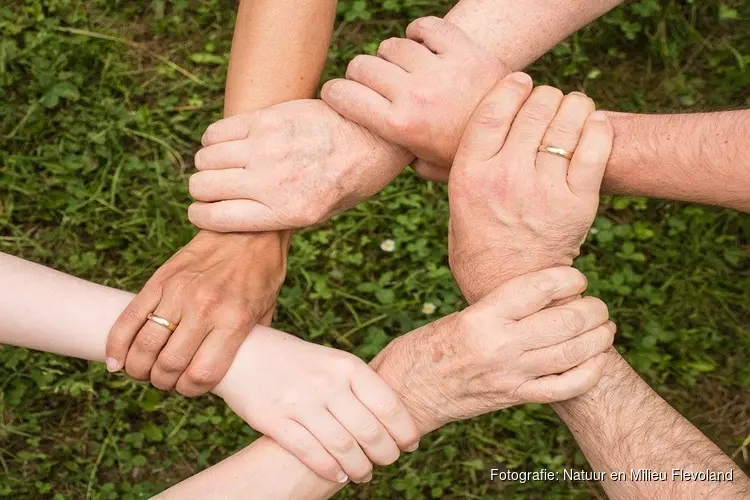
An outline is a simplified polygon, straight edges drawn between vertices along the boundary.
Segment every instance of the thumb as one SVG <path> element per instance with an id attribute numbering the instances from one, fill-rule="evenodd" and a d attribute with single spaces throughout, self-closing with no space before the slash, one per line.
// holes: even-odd
<path id="1" fill-rule="evenodd" d="M 418 176 L 426 180 L 446 184 L 448 181 L 450 171 L 450 167 L 442 167 L 417 158 L 411 165 L 411 167 Z"/>

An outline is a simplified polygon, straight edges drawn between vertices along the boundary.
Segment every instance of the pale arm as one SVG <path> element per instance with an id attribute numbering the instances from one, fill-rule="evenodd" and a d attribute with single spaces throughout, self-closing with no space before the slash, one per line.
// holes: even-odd
<path id="1" fill-rule="evenodd" d="M 55 353 L 62 355 L 103 362 L 108 329 L 133 297 L 130 293 L 91 283 L 30 262 L 0 253 L 0 274 L 2 281 L 0 288 L 0 343 Z M 342 486 L 321 479 L 290 454 L 269 438 L 263 437 L 238 454 L 163 493 L 166 498 L 268 499 L 281 498 L 317 498 L 311 492 L 332 493 Z M 221 397 L 230 384 L 239 382 L 232 376 L 259 339 L 264 335 L 281 333 L 262 326 L 256 326 L 245 340 L 225 377 L 212 391 Z"/>

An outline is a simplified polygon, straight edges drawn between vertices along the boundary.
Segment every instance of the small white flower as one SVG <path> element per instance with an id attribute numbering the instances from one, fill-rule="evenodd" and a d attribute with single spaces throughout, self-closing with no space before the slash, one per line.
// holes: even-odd
<path id="1" fill-rule="evenodd" d="M 424 303 L 422 309 L 422 313 L 426 315 L 430 315 L 434 313 L 436 311 L 436 307 L 434 303 L 426 302 L 428 303 Z"/>
<path id="2" fill-rule="evenodd" d="M 385 239 L 380 245 L 381 250 L 382 250 L 389 253 L 394 251 L 395 249 L 395 242 L 391 239 Z"/>
<path id="3" fill-rule="evenodd" d="M 593 227 L 589 230 L 589 234 L 592 235 L 594 235 L 598 233 L 599 231 L 597 228 Z"/>

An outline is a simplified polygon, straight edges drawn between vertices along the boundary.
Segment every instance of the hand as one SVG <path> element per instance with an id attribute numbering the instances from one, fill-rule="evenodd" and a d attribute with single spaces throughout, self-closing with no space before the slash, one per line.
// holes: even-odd
<path id="1" fill-rule="evenodd" d="M 277 230 L 306 227 L 320 223 L 380 191 L 407 165 L 411 158 L 407 152 L 389 144 L 361 127 L 346 120 L 320 100 L 299 100 L 279 104 L 254 113 L 227 118 L 210 126 L 203 137 L 204 148 L 196 154 L 195 165 L 199 172 L 190 177 L 190 193 L 198 202 L 190 206 L 188 216 L 192 223 L 201 228 L 220 232 Z"/>
<path id="2" fill-rule="evenodd" d="M 449 232 L 449 260 L 457 283 L 471 304 L 509 278 L 547 267 L 569 265 L 578 254 L 597 212 L 600 186 L 613 142 L 613 128 L 603 113 L 594 111 L 594 101 L 576 91 L 564 97 L 559 90 L 549 87 L 538 87 L 532 92 L 531 79 L 522 73 L 515 73 L 503 79 L 478 106 L 463 136 L 450 174 L 449 193 L 451 218 Z M 572 160 L 537 150 L 543 144 L 575 151 Z"/>
<path id="3" fill-rule="evenodd" d="M 372 477 L 372 463 L 387 465 L 396 461 L 400 454 L 399 448 L 410 451 L 417 448 L 419 437 L 416 425 L 394 391 L 360 359 L 348 353 L 306 342 L 296 337 L 259 326 L 242 346 L 234 364 L 214 392 L 225 400 L 230 407 L 252 427 L 272 438 L 323 478 L 336 482 L 347 482 L 347 476 L 356 482 L 367 482 Z"/>
<path id="4" fill-rule="evenodd" d="M 409 25 L 406 31 L 408 39 L 392 38 L 383 41 L 378 48 L 378 57 L 359 55 L 352 60 L 347 69 L 346 80 L 331 80 L 324 85 L 321 94 L 324 101 L 346 118 L 360 124 L 387 140 L 405 147 L 421 159 L 414 167 L 418 174 L 447 183 L 449 169 L 455 155 L 461 135 L 473 111 L 484 96 L 509 71 L 503 63 L 477 45 L 455 25 L 438 17 L 427 17 L 416 20 Z"/>
<path id="5" fill-rule="evenodd" d="M 584 393 L 596 385 L 603 373 L 605 352 L 613 342 L 615 327 L 609 320 L 607 306 L 597 298 L 578 298 L 564 305 L 548 307 L 555 301 L 576 296 L 585 290 L 587 282 L 581 272 L 569 267 L 558 267 L 532 273 L 512 279 L 480 301 L 464 310 L 425 326 L 392 342 L 371 363 L 381 377 L 398 393 L 423 434 L 455 420 L 462 420 L 507 407 L 530 402 L 547 403 L 569 399 Z"/>
<path id="6" fill-rule="evenodd" d="M 195 396 L 209 391 L 226 373 L 239 347 L 253 326 L 262 319 L 270 320 L 280 288 L 285 277 L 289 235 L 279 233 L 246 235 L 200 232 L 193 240 L 174 255 L 156 272 L 117 320 L 108 337 L 106 349 L 108 370 L 115 371 L 124 367 L 129 375 L 138 380 L 150 380 L 155 387 L 166 391 L 176 386 L 177 391 L 186 396 Z M 146 319 L 149 312 L 179 325 L 173 334 L 165 327 Z"/>

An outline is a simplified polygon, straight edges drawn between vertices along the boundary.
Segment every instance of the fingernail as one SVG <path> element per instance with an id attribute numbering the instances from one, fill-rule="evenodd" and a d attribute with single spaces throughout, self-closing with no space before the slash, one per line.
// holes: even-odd
<path id="1" fill-rule="evenodd" d="M 372 479 L 372 475 L 370 472 L 362 481 L 363 483 L 367 483 L 371 481 Z"/>
<path id="2" fill-rule="evenodd" d="M 348 476 L 344 473 L 343 472 L 339 472 L 336 477 L 337 482 L 342 484 L 347 482 L 349 480 Z"/>
<path id="3" fill-rule="evenodd" d="M 600 111 L 596 111 L 589 116 L 589 119 L 593 121 L 597 121 L 602 122 L 606 120 L 607 118 L 604 112 Z"/>
<path id="4" fill-rule="evenodd" d="M 413 452 L 417 450 L 419 446 L 419 442 L 417 442 L 405 448 L 404 451 L 409 452 Z"/>
<path id="5" fill-rule="evenodd" d="M 510 75 L 511 79 L 512 79 L 517 82 L 526 85 L 532 83 L 532 79 L 531 78 L 528 74 L 521 72 L 517 72 Z"/>
<path id="6" fill-rule="evenodd" d="M 114 372 L 118 371 L 121 367 L 120 368 L 120 364 L 117 359 L 110 357 L 109 356 L 106 360 L 106 367 L 109 372 Z"/>

